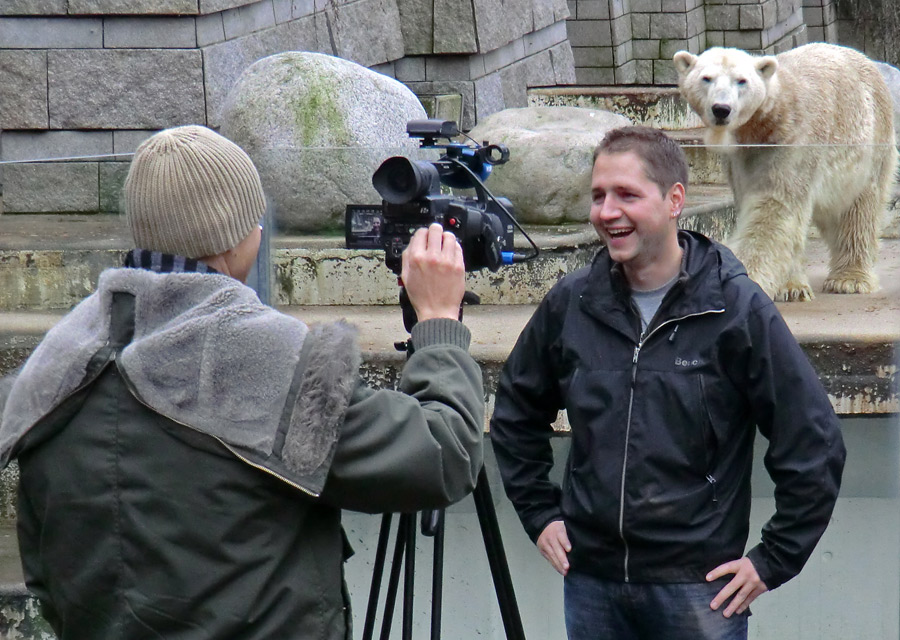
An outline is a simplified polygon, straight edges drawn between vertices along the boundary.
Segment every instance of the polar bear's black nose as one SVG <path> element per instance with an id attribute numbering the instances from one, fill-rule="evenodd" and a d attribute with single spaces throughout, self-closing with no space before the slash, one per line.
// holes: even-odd
<path id="1" fill-rule="evenodd" d="M 712 105 L 711 110 L 713 115 L 717 120 L 722 121 L 726 119 L 731 113 L 731 107 L 725 104 L 717 103 Z"/>

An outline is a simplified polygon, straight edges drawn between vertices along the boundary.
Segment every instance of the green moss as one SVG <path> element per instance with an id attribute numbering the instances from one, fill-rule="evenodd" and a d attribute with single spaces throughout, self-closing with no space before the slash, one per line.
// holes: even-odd
<path id="1" fill-rule="evenodd" d="M 305 73 L 305 91 L 292 97 L 291 103 L 296 129 L 296 142 L 300 147 L 321 146 L 342 146 L 348 143 L 350 138 L 345 116 L 335 96 L 335 84 L 320 76 L 307 70 L 302 70 L 290 60 L 284 60 L 287 67 L 283 82 L 287 82 L 298 73 Z"/>

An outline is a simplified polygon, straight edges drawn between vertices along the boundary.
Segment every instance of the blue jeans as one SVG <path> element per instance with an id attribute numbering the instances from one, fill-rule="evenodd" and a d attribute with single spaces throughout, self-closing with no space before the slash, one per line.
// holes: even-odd
<path id="1" fill-rule="evenodd" d="M 661 584 L 637 584 L 602 580 L 583 574 L 570 572 L 564 580 L 564 608 L 568 640 L 747 640 L 749 610 L 726 619 L 722 613 L 727 603 L 714 612 L 708 605 L 723 586 L 727 585 L 729 577 L 711 583 Z"/>

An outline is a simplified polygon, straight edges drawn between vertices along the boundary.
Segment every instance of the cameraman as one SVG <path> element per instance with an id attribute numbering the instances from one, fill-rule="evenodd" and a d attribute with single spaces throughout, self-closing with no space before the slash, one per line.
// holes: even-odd
<path id="1" fill-rule="evenodd" d="M 371 513 L 445 507 L 471 492 L 482 463 L 483 391 L 480 369 L 467 352 L 471 334 L 457 319 L 465 285 L 462 251 L 454 236 L 436 225 L 417 231 L 403 257 L 402 276 L 419 319 L 411 334 L 414 351 L 405 366 L 398 391 L 368 389 L 359 379 L 360 354 L 352 327 L 341 322 L 312 327 L 263 305 L 244 282 L 257 256 L 265 201 L 259 178 L 251 159 L 237 146 L 205 127 L 187 126 L 158 132 L 137 149 L 125 186 L 125 204 L 136 246 L 122 268 L 104 271 L 94 292 L 48 332 L 0 402 L 0 467 L 16 456 L 20 464 L 19 541 L 26 584 L 43 604 L 43 613 L 61 640 L 101 638 L 350 638 L 351 616 L 341 567 L 349 551 L 340 523 L 342 507 Z"/>

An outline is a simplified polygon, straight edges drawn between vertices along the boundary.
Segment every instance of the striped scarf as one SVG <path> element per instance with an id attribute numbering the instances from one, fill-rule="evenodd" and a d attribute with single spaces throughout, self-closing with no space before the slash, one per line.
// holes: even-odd
<path id="1" fill-rule="evenodd" d="M 217 270 L 198 260 L 160 252 L 137 248 L 129 251 L 125 259 L 124 266 L 128 268 L 137 268 L 149 270 L 158 273 L 189 273 L 187 272 L 217 274 Z"/>

